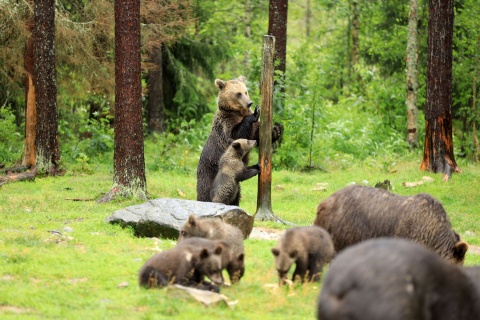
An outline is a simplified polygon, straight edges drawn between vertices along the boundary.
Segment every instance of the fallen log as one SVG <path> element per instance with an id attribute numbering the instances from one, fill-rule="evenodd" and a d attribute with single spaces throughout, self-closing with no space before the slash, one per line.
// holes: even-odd
<path id="1" fill-rule="evenodd" d="M 37 168 L 35 168 L 28 172 L 9 174 L 8 174 L 4 176 L 0 176 L 0 185 L 7 183 L 15 182 L 20 181 L 34 181 L 37 173 Z"/>
<path id="2" fill-rule="evenodd" d="M 30 169 L 29 167 L 25 166 L 14 166 L 16 167 L 11 167 L 5 168 L 0 170 L 1 173 L 18 173 L 26 171 Z"/>

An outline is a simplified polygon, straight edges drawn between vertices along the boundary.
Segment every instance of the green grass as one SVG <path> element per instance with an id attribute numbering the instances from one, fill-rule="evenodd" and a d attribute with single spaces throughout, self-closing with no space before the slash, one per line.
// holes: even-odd
<path id="1" fill-rule="evenodd" d="M 138 287 L 137 272 L 145 261 L 154 253 L 154 240 L 134 237 L 132 230 L 104 223 L 104 219 L 115 210 L 138 203 L 136 199 L 124 199 L 101 205 L 90 202 L 73 202 L 64 198 L 98 198 L 112 185 L 112 177 L 105 165 L 92 165 L 97 174 L 84 176 L 67 174 L 62 177 L 37 178 L 36 182 L 22 182 L 3 185 L 0 190 L 0 318 L 5 319 L 27 319 L 36 318 L 59 319 L 163 319 L 173 315 L 179 319 L 274 319 L 278 318 L 311 319 L 315 317 L 315 307 L 320 285 L 316 284 L 298 285 L 293 288 L 273 289 L 263 286 L 268 283 L 278 283 L 270 248 L 276 244 L 272 241 L 246 240 L 246 273 L 240 284 L 220 291 L 237 302 L 234 312 L 224 305 L 205 307 L 197 301 L 178 299 L 165 290 L 145 290 Z M 300 225 L 307 225 L 313 222 L 318 203 L 350 182 L 366 180 L 372 185 L 389 178 L 395 186 L 394 192 L 405 195 L 426 192 L 442 201 L 455 229 L 469 244 L 480 245 L 480 185 L 480 166 L 461 163 L 464 173 L 456 175 L 447 184 L 441 181 L 441 175 L 427 174 L 419 171 L 419 162 L 397 164 L 398 173 L 386 174 L 379 169 L 356 166 L 345 170 L 335 170 L 330 173 L 277 171 L 273 173 L 273 186 L 282 185 L 285 190 L 272 192 L 273 211 L 284 219 Z M 196 174 L 194 169 L 199 153 L 178 150 L 175 155 L 177 170 L 147 171 L 148 190 L 152 198 L 165 197 L 179 198 L 178 188 L 185 194 L 187 199 L 195 199 Z M 242 183 L 243 199 L 241 205 L 250 213 L 254 213 L 256 204 L 256 178 Z M 46 242 L 51 236 L 47 230 L 59 230 L 65 226 L 73 228 L 72 239 L 59 243 Z M 424 174 L 433 177 L 436 181 L 414 188 L 403 188 L 402 181 L 420 181 Z M 480 256 L 468 253 L 465 265 L 480 264 Z M 175 246 L 171 239 L 163 239 L 158 246 L 164 250 Z M 326 191 L 311 191 L 318 182 L 329 183 Z M 260 225 L 281 228 L 285 226 L 272 223 L 256 223 Z M 119 289 L 116 284 L 129 281 L 129 287 Z M 24 312 L 12 311 L 4 306 L 14 306 Z M 476 233 L 477 237 L 463 235 L 467 230 Z M 147 169 L 151 159 L 147 155 Z"/>

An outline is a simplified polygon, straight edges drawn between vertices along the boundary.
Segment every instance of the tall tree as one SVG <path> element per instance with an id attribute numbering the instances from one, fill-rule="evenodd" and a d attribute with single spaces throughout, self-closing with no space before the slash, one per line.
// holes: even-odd
<path id="1" fill-rule="evenodd" d="M 250 38 L 251 34 L 252 11 L 250 0 L 245 0 L 244 8 L 244 12 L 245 16 L 244 18 L 245 28 L 245 38 Z M 250 58 L 249 50 L 247 48 L 244 52 L 244 73 L 246 74 L 249 72 L 250 66 L 249 60 Z"/>
<path id="2" fill-rule="evenodd" d="M 114 8 L 115 12 L 115 113 L 114 170 L 113 184 L 112 189 L 97 203 L 103 203 L 112 200 L 117 194 L 121 196 L 137 196 L 146 200 L 146 186 L 144 154 L 142 109 L 141 96 L 142 91 L 141 82 L 140 22 L 140 0 L 115 0 Z"/>
<path id="3" fill-rule="evenodd" d="M 448 181 L 452 173 L 461 171 L 455 161 L 453 149 L 452 124 L 452 66 L 454 7 L 454 0 L 429 0 L 429 7 L 427 49 L 427 75 L 426 96 L 425 115 L 426 123 L 424 156 L 420 169 L 444 174 L 444 181 Z"/>
<path id="4" fill-rule="evenodd" d="M 152 70 L 149 70 L 148 79 L 149 94 L 148 95 L 149 125 L 149 130 L 156 132 L 165 132 L 164 123 L 164 110 L 163 87 L 163 79 L 162 56 L 162 50 L 161 46 L 159 47 L 155 47 L 150 57 L 151 61 L 154 66 Z"/>
<path id="5" fill-rule="evenodd" d="M 36 0 L 34 6 L 34 73 L 35 95 L 37 111 L 36 150 L 36 166 L 38 170 L 50 173 L 54 173 L 59 169 L 60 159 L 58 140 L 57 107 L 57 91 L 55 61 L 55 0 Z"/>
<path id="6" fill-rule="evenodd" d="M 410 0 L 410 10 L 407 37 L 406 62 L 406 93 L 407 123 L 407 142 L 413 147 L 418 146 L 417 114 L 418 112 L 417 103 L 418 81 L 416 69 L 418 56 L 417 55 L 418 38 L 417 36 L 418 14 L 418 7 L 419 5 L 418 0 Z"/>
<path id="7" fill-rule="evenodd" d="M 478 78 L 478 57 L 480 53 L 479 51 L 480 47 L 480 35 L 478 36 L 477 37 L 477 49 L 475 53 L 475 69 L 474 73 L 473 90 L 473 95 L 472 112 L 475 116 L 476 100 L 476 85 Z M 473 120 L 473 136 L 476 148 L 474 159 L 478 162 L 479 160 L 480 147 L 476 131 L 476 117 L 474 117 Z"/>
<path id="8" fill-rule="evenodd" d="M 33 81 L 34 71 L 34 40 L 33 33 L 34 29 L 33 12 L 33 1 L 31 0 L 28 3 L 26 15 L 26 26 L 29 33 L 29 36 L 26 42 L 25 49 L 25 129 L 25 140 L 22 158 L 22 166 L 30 167 L 35 165 L 35 161 L 36 151 L 35 147 L 36 127 L 37 119 L 35 99 L 35 89 Z"/>
<path id="9" fill-rule="evenodd" d="M 269 11 L 269 20 L 268 35 L 275 36 L 275 60 L 279 60 L 279 64 L 275 66 L 275 71 L 282 71 L 284 76 L 286 69 L 286 60 L 287 38 L 287 24 L 288 4 L 288 0 L 270 0 Z"/>
<path id="10" fill-rule="evenodd" d="M 357 67 L 359 59 L 359 31 L 360 25 L 358 17 L 358 14 L 357 1 L 353 1 L 352 6 L 352 10 L 353 18 L 352 22 L 353 26 L 352 39 L 353 65 L 354 69 Z"/>

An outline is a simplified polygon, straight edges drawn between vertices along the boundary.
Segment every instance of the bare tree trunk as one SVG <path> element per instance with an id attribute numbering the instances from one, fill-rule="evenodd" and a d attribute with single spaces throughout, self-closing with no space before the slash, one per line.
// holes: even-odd
<path id="1" fill-rule="evenodd" d="M 410 0 L 410 11 L 407 38 L 406 61 L 406 90 L 407 126 L 407 142 L 413 147 L 418 147 L 417 115 L 418 111 L 417 102 L 418 82 L 416 69 L 417 63 L 417 35 L 418 13 L 418 0 Z"/>
<path id="2" fill-rule="evenodd" d="M 477 49 L 475 55 L 475 69 L 473 87 L 473 96 L 472 113 L 475 114 L 476 102 L 476 84 L 478 77 L 478 59 L 480 44 L 480 36 L 477 36 Z M 476 147 L 475 158 L 474 156 L 475 161 L 479 162 L 479 156 L 480 148 L 478 138 L 476 132 L 476 117 L 474 117 L 473 122 L 473 136 Z"/>
<path id="3" fill-rule="evenodd" d="M 353 15 L 353 30 L 352 34 L 353 54 L 353 63 L 354 71 L 356 67 L 357 67 L 359 59 L 359 37 L 358 39 L 359 33 L 359 22 L 358 17 L 357 2 L 353 0 L 353 7 L 352 11 Z"/>
<path id="4" fill-rule="evenodd" d="M 157 132 L 165 132 L 164 123 L 164 109 L 163 86 L 163 79 L 162 56 L 162 47 L 158 48 L 153 48 L 154 51 L 151 56 L 151 62 L 155 64 L 158 69 L 149 71 L 148 79 L 149 93 L 148 105 L 149 115 L 149 130 Z"/>
<path id="5" fill-rule="evenodd" d="M 110 202 L 117 194 L 121 196 L 137 196 L 146 200 L 146 185 L 144 156 L 143 129 L 141 94 L 141 63 L 140 40 L 140 0 L 115 0 L 114 8 L 115 12 L 115 116 L 114 168 L 113 187 L 98 203 Z"/>
<path id="6" fill-rule="evenodd" d="M 424 26 L 425 26 L 424 22 L 425 14 L 426 10 L 425 9 L 428 2 L 428 0 L 424 0 L 424 4 L 423 5 L 421 22 L 419 35 L 418 39 L 417 50 L 417 68 L 416 77 L 418 82 L 421 65 L 421 61 L 419 57 L 420 50 L 422 38 L 422 36 L 424 32 Z"/>
<path id="7" fill-rule="evenodd" d="M 455 161 L 452 134 L 452 66 L 454 7 L 454 0 L 430 0 L 429 4 L 427 69 L 426 103 L 425 110 L 426 127 L 424 156 L 420 169 L 444 174 L 444 181 L 448 181 L 452 173 L 461 171 Z"/>
<path id="8" fill-rule="evenodd" d="M 310 0 L 307 0 L 306 9 L 306 34 L 307 38 L 309 37 L 310 33 L 310 27 L 311 13 Z"/>
<path id="9" fill-rule="evenodd" d="M 245 20 L 244 18 L 245 26 L 245 36 L 246 38 L 250 38 L 251 34 L 251 7 L 250 0 L 245 0 L 244 10 L 245 12 Z M 248 72 L 250 68 L 250 64 L 249 62 L 250 58 L 249 51 L 245 49 L 244 56 L 244 65 L 245 71 L 243 72 L 247 73 Z"/>
<path id="10" fill-rule="evenodd" d="M 34 7 L 34 73 L 35 97 L 37 110 L 36 143 L 36 165 L 39 171 L 43 171 L 55 174 L 59 168 L 60 162 L 58 139 L 57 108 L 56 98 L 57 94 L 55 60 L 55 0 L 36 0 Z"/>
<path id="11" fill-rule="evenodd" d="M 350 82 L 351 78 L 351 56 L 350 49 L 351 51 L 350 45 L 350 41 L 352 24 L 351 21 L 350 16 L 348 16 L 347 35 L 347 50 L 346 54 L 347 66 L 347 81 L 346 79 L 347 84 Z M 351 3 L 349 0 L 349 10 L 351 7 Z"/>
<path id="12" fill-rule="evenodd" d="M 268 34 L 275 37 L 275 60 L 279 60 L 279 64 L 275 66 L 275 71 L 282 71 L 282 74 L 285 75 L 286 67 L 286 60 L 287 38 L 287 24 L 288 4 L 288 0 L 270 0 L 269 11 L 269 21 Z"/>
<path id="13" fill-rule="evenodd" d="M 35 99 L 35 87 L 33 82 L 34 70 L 34 39 L 33 35 L 34 29 L 33 13 L 30 8 L 27 8 L 27 13 L 26 24 L 27 30 L 30 34 L 26 42 L 25 57 L 25 69 L 26 71 L 25 84 L 25 141 L 21 164 L 28 167 L 35 166 L 36 154 L 35 142 L 37 117 Z M 29 0 L 29 4 L 33 9 L 33 1 Z"/>

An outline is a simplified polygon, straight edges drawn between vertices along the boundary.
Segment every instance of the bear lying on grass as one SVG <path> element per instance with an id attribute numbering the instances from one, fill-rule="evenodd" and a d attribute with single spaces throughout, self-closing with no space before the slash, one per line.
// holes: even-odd
<path id="1" fill-rule="evenodd" d="M 341 189 L 320 203 L 317 208 L 317 216 L 313 224 L 324 228 L 329 232 L 333 240 L 335 249 L 338 252 L 347 247 L 370 238 L 387 237 L 406 238 L 426 246 L 450 261 L 462 265 L 469 245 L 460 239 L 459 235 L 453 230 L 447 215 L 439 201 L 427 194 L 419 194 L 411 196 L 401 196 L 382 190 L 370 187 L 354 185 Z"/>
<path id="2" fill-rule="evenodd" d="M 478 284 L 478 268 L 473 268 L 457 266 L 446 261 L 425 247 L 404 239 L 372 239 L 345 249 L 334 259 L 324 280 L 319 298 L 317 315 L 319 320 L 448 320 L 467 320 L 480 319 L 480 298 Z"/>
<path id="3" fill-rule="evenodd" d="M 244 77 L 239 77 L 238 80 L 223 81 L 219 79 L 214 80 L 216 85 L 220 91 L 218 97 L 218 109 L 213 120 L 212 129 L 210 134 L 201 153 L 197 169 L 197 201 L 212 202 L 211 191 L 213 187 L 213 182 L 218 172 L 220 159 L 230 144 L 229 139 L 241 139 L 256 140 L 259 144 L 259 133 L 258 108 L 254 114 L 250 108 L 253 103 L 250 99 L 247 90 Z M 272 142 L 279 140 L 283 133 L 283 126 L 276 123 L 272 129 Z M 246 160 L 248 166 L 248 157 Z"/>

